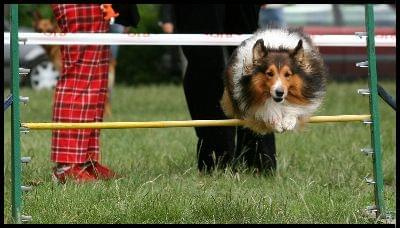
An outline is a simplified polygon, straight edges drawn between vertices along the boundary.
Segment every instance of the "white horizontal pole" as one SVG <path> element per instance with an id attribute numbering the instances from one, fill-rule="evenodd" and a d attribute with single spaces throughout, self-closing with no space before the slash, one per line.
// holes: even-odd
<path id="1" fill-rule="evenodd" d="M 164 34 L 155 34 L 133 33 L 124 34 L 102 33 L 18 33 L 20 44 L 33 45 L 183 45 L 216 46 L 237 46 L 244 40 L 250 37 L 252 34 Z M 355 35 L 310 35 L 316 46 L 330 46 L 351 47 L 366 46 L 366 36 L 361 38 Z M 396 47 L 396 35 L 375 35 L 375 45 L 379 47 Z M 4 32 L 4 44 L 10 44 L 10 32 Z"/>

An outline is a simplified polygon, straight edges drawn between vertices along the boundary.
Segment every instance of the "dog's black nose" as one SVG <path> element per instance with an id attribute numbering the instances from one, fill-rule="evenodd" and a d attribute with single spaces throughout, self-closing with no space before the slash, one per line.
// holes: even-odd
<path id="1" fill-rule="evenodd" d="M 276 90 L 275 93 L 277 97 L 282 97 L 284 93 L 284 91 L 280 90 Z"/>

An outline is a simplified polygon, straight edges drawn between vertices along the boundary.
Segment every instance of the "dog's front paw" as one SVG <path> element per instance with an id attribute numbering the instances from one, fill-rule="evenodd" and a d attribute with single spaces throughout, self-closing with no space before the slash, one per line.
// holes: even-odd
<path id="1" fill-rule="evenodd" d="M 284 130 L 282 123 L 282 119 L 277 116 L 272 117 L 274 118 L 269 118 L 266 124 L 271 126 L 271 127 L 274 131 L 278 133 L 282 133 Z"/>
<path id="2" fill-rule="evenodd" d="M 282 125 L 281 123 L 278 123 L 274 125 L 274 130 L 278 133 L 283 133 L 285 130 Z"/>
<path id="3" fill-rule="evenodd" d="M 282 122 L 282 126 L 283 130 L 288 131 L 293 130 L 296 126 L 297 122 L 297 118 L 294 116 L 287 116 L 283 118 Z"/>

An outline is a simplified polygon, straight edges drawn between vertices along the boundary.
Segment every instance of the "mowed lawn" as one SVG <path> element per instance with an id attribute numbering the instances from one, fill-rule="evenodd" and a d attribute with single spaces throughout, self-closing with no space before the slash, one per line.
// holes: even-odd
<path id="1" fill-rule="evenodd" d="M 360 148 L 370 147 L 370 133 L 368 124 L 352 123 L 309 124 L 304 131 L 277 134 L 277 173 L 273 176 L 256 176 L 245 172 L 217 171 L 210 175 L 200 175 L 197 170 L 195 132 L 192 128 L 102 130 L 101 137 L 102 162 L 125 177 L 121 179 L 83 184 L 68 183 L 64 185 L 53 183 L 51 178 L 50 145 L 51 131 L 33 131 L 21 135 L 21 155 L 32 157 L 32 162 L 22 166 L 22 184 L 34 186 L 32 191 L 23 193 L 23 215 L 32 215 L 34 223 L 374 223 L 378 222 L 364 214 L 364 208 L 374 204 L 373 186 L 365 183 L 364 177 L 373 175 L 372 158 L 361 153 Z M 104 121 L 133 121 L 186 120 L 190 119 L 181 85 L 142 86 L 131 87 L 118 85 L 114 88 L 112 96 L 113 115 Z M 367 82 L 329 83 L 326 100 L 316 115 L 369 114 L 368 97 L 357 94 L 357 88 L 367 88 Z M 396 124 L 395 113 L 389 106 L 380 101 L 385 201 L 387 209 L 394 212 L 395 206 Z M 23 87 L 21 95 L 31 97 L 28 106 L 21 105 L 22 122 L 51 122 L 52 91 L 34 91 Z M 5 186 L 4 203 L 4 223 L 12 223 L 11 210 L 10 109 L 4 113 Z M 394 81 L 380 83 L 394 96 L 396 88 Z M 5 97 L 10 92 L 6 88 Z"/>

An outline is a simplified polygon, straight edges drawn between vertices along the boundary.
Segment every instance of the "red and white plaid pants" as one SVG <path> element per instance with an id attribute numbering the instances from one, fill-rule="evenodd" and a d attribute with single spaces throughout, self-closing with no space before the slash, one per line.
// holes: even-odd
<path id="1" fill-rule="evenodd" d="M 102 121 L 108 81 L 109 46 L 99 45 L 66 45 L 61 47 L 62 63 L 62 71 L 55 90 L 53 109 L 53 122 L 97 122 Z M 80 129 L 78 130 L 54 130 L 52 134 L 51 159 L 53 162 L 64 163 L 83 163 L 89 160 L 99 161 L 99 145 L 100 129 Z M 63 33 L 104 33 L 108 31 L 109 27 L 108 22 L 103 19 L 103 14 L 100 8 L 100 4 L 52 4 L 53 12 L 60 28 Z"/>

